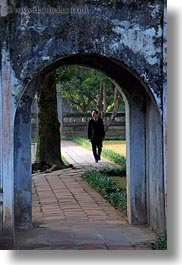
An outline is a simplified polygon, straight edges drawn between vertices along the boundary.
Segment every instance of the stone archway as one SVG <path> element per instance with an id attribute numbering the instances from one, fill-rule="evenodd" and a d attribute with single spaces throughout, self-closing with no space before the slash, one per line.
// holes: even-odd
<path id="1" fill-rule="evenodd" d="M 162 0 L 152 1 L 152 5 L 149 1 L 105 1 L 61 1 L 68 6 L 68 12 L 62 13 L 58 1 L 15 1 L 2 0 L 1 8 L 0 26 L 1 30 L 0 85 L 0 218 L 0 235 L 13 241 L 14 233 L 14 219 L 20 224 L 27 226 L 31 223 L 31 195 L 30 191 L 31 181 L 30 140 L 30 109 L 32 97 L 38 84 L 41 80 L 41 76 L 62 65 L 76 64 L 85 65 L 101 70 L 122 88 L 122 92 L 125 96 L 127 103 L 127 122 L 128 147 L 127 172 L 129 181 L 128 198 L 129 219 L 131 223 L 148 223 L 152 229 L 161 232 L 166 231 L 165 216 L 167 165 L 166 151 L 167 111 L 167 50 L 167 38 L 166 34 L 167 22 L 166 1 Z M 70 12 L 71 8 L 80 7 L 81 3 L 87 12 L 79 13 Z M 24 10 L 28 7 L 31 12 Z M 54 14 L 51 10 L 54 6 Z"/>
<path id="2" fill-rule="evenodd" d="M 106 75 L 119 85 L 126 102 L 127 146 L 127 171 L 128 185 L 127 189 L 128 205 L 128 214 L 129 222 L 133 224 L 149 224 L 153 229 L 161 232 L 164 231 L 165 223 L 163 168 L 162 135 L 162 123 L 159 110 L 150 90 L 137 75 L 122 63 L 107 57 L 90 54 L 80 53 L 74 55 L 63 57 L 52 62 L 41 69 L 29 83 L 27 87 L 25 88 L 16 111 L 15 120 L 14 144 L 15 148 L 14 154 L 15 174 L 15 220 L 18 225 L 24 227 L 29 227 L 31 224 L 31 122 L 31 104 L 39 83 L 43 76 L 61 66 L 74 64 L 86 66 L 100 70 Z"/>

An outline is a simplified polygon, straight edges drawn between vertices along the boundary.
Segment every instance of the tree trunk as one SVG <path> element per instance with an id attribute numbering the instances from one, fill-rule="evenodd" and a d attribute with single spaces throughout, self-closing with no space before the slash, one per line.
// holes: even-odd
<path id="1" fill-rule="evenodd" d="M 54 72 L 47 75 L 43 83 L 38 92 L 38 104 L 39 112 L 38 116 L 39 124 L 39 134 L 38 153 L 40 169 L 42 171 L 46 170 L 51 171 L 59 169 L 65 167 L 61 159 L 60 140 L 60 125 L 58 119 L 57 107 L 56 86 L 56 76 Z"/>
<path id="2" fill-rule="evenodd" d="M 103 90 L 102 83 L 100 80 L 100 88 L 99 92 L 97 96 L 97 106 L 96 106 L 98 110 L 102 113 L 102 108 L 103 94 Z"/>
<path id="3" fill-rule="evenodd" d="M 107 131 L 109 127 L 110 127 L 112 123 L 115 119 L 115 118 L 117 115 L 119 104 L 119 98 L 118 100 L 119 95 L 119 91 L 117 87 L 118 86 L 115 86 L 114 95 L 114 106 L 113 111 L 110 118 L 108 122 L 105 126 L 105 131 Z"/>
<path id="4" fill-rule="evenodd" d="M 103 84 L 103 106 L 102 115 L 102 119 L 104 119 L 106 112 L 107 106 L 107 102 L 106 87 L 104 82 Z"/>

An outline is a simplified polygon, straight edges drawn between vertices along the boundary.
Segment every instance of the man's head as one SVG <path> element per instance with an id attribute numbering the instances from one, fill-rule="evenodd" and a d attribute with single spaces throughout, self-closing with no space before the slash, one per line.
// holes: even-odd
<path id="1" fill-rule="evenodd" d="M 92 118 L 95 119 L 99 118 L 98 117 L 98 113 L 99 114 L 97 110 L 93 109 L 95 110 L 92 110 L 91 115 L 92 113 Z"/>

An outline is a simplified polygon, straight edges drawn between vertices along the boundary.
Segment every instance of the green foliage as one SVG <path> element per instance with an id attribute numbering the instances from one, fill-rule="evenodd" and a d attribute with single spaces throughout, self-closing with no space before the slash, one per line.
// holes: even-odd
<path id="1" fill-rule="evenodd" d="M 67 67 L 62 67 L 57 70 L 57 82 L 61 84 L 61 91 L 60 91 L 62 98 L 68 101 L 71 105 L 71 106 L 75 111 L 86 112 L 90 111 L 91 109 L 98 108 L 102 112 L 104 108 L 108 112 L 112 111 L 114 104 L 114 85 L 105 75 L 100 72 L 93 69 L 88 68 L 80 66 L 65 66 Z M 119 101 L 122 106 L 121 109 L 123 109 L 124 104 L 121 96 L 119 96 Z"/>
<path id="2" fill-rule="evenodd" d="M 70 165 L 67 161 L 63 155 L 61 155 L 61 159 L 63 163 L 66 167 L 70 166 Z"/>
<path id="3" fill-rule="evenodd" d="M 123 175 L 119 176 L 116 176 L 112 175 L 111 177 L 115 182 L 117 186 L 118 184 L 118 186 L 123 188 L 126 189 L 127 185 L 127 180 L 126 176 L 121 176 Z"/>
<path id="4" fill-rule="evenodd" d="M 125 157 L 118 154 L 112 151 L 103 149 L 102 154 L 105 157 L 119 165 L 122 166 L 123 171 L 126 171 L 126 161 Z"/>
<path id="5" fill-rule="evenodd" d="M 116 185 L 115 181 L 110 178 L 102 173 L 104 171 L 100 171 L 92 170 L 93 171 L 88 171 L 84 173 L 83 177 L 88 183 L 90 185 L 97 191 L 115 207 L 121 210 L 123 216 L 126 216 L 127 214 L 127 199 L 126 190 Z"/>
<path id="6" fill-rule="evenodd" d="M 122 177 L 120 176 L 125 176 L 125 174 L 126 172 L 119 168 L 104 168 L 98 171 L 100 172 L 100 173 L 105 175 L 112 176 L 118 176 Z"/>
<path id="7" fill-rule="evenodd" d="M 107 135 L 107 140 L 124 140 L 125 141 L 126 140 L 125 137 L 118 136 L 114 137 L 108 137 Z"/>
<path id="8" fill-rule="evenodd" d="M 87 139 L 78 137 L 79 138 L 74 138 L 73 141 L 78 144 L 90 150 L 92 149 L 91 146 L 91 144 Z"/>
<path id="9" fill-rule="evenodd" d="M 167 250 L 167 237 L 166 233 L 164 236 L 164 234 L 160 234 L 156 240 L 153 245 L 153 249 L 156 250 Z"/>
<path id="10" fill-rule="evenodd" d="M 126 159 L 125 157 L 118 154 L 114 152 L 109 150 L 103 149 L 102 154 L 102 156 L 107 158 L 112 161 L 121 166 L 123 171 L 123 174 L 126 174 Z M 73 141 L 85 147 L 90 150 L 91 150 L 91 144 L 87 139 L 83 138 L 74 138 Z"/>

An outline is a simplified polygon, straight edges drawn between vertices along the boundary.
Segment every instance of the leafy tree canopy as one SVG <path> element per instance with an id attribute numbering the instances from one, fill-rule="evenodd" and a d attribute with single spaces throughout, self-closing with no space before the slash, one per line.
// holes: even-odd
<path id="1" fill-rule="evenodd" d="M 124 108 L 124 104 L 122 98 L 118 92 L 117 95 L 117 99 L 115 94 L 115 86 L 109 78 L 108 78 L 102 73 L 94 69 L 86 68 L 86 67 L 71 65 L 73 66 L 68 66 L 62 67 L 57 70 L 57 80 L 60 84 L 60 91 L 62 98 L 68 101 L 73 109 L 80 112 L 87 112 L 96 107 L 102 114 L 104 117 L 104 113 L 113 111 L 115 104 L 115 100 L 118 100 L 119 104 L 118 105 L 121 110 L 125 109 Z"/>

